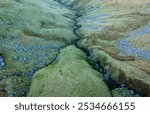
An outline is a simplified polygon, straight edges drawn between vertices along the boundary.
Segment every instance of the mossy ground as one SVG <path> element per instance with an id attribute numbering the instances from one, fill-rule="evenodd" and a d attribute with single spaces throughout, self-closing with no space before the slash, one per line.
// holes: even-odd
<path id="1" fill-rule="evenodd" d="M 28 96 L 59 96 L 64 97 L 68 96 L 69 97 L 74 96 L 78 97 L 97 96 L 111 96 L 109 91 L 107 87 L 103 81 L 102 76 L 100 73 L 92 69 L 86 61 L 86 55 L 80 50 L 73 46 L 69 46 L 63 50 L 62 51 L 57 61 L 54 63 L 36 73 L 34 76 Z M 69 62 L 70 64 L 67 63 Z M 37 87 L 38 85 L 38 89 Z"/>
<path id="2" fill-rule="evenodd" d="M 79 50 L 74 47 L 68 47 L 63 50 L 60 49 L 70 44 L 78 37 L 73 33 L 76 32 L 81 39 L 78 43 L 78 47 L 87 50 L 91 53 L 91 60 L 101 63 L 101 67 L 105 67 L 108 63 L 112 65 L 111 69 L 112 77 L 117 83 L 126 83 L 126 84 L 140 93 L 144 96 L 150 96 L 150 81 L 149 60 L 145 59 L 150 57 L 141 58 L 141 53 L 129 54 L 127 53 L 120 54 L 121 48 L 123 46 L 123 50 L 129 47 L 126 45 L 118 46 L 124 37 L 127 41 L 128 44 L 131 43 L 131 48 L 138 48 L 142 52 L 146 50 L 146 54 L 149 53 L 149 28 L 144 29 L 148 24 L 150 19 L 149 4 L 149 0 L 113 0 L 109 1 L 101 0 L 54 0 L 10 0 L 1 0 L 0 5 L 0 56 L 4 57 L 5 66 L 0 68 L 0 82 L 2 89 L 0 85 L 0 96 L 24 96 L 24 94 L 20 93 L 21 89 L 29 86 L 28 79 L 23 76 L 29 76 L 31 78 L 35 71 L 46 66 L 55 60 L 55 62 L 45 68 L 38 71 L 35 75 L 33 79 L 29 96 L 110 96 L 110 93 L 104 82 L 102 81 L 101 74 L 92 69 L 88 64 L 85 55 Z M 74 31 L 75 27 L 74 26 L 75 13 L 81 15 L 76 19 L 79 29 Z M 19 80 L 16 88 L 11 82 L 14 78 Z M 64 3 L 65 5 L 58 3 L 59 1 Z M 58 59 L 57 57 L 61 51 L 61 54 Z M 9 88 L 7 92 L 7 88 Z"/>
<path id="3" fill-rule="evenodd" d="M 30 0 L 2 0 L 0 3 L 0 54 L 3 56 L 5 64 L 0 70 L 0 81 L 5 80 L 6 82 L 9 77 L 13 76 L 17 76 L 21 78 L 27 75 L 31 79 L 33 74 L 39 69 L 44 67 L 49 64 L 56 59 L 59 53 L 60 48 L 64 47 L 72 42 L 76 37 L 73 32 L 73 23 L 74 23 L 72 19 L 75 15 L 71 11 L 60 5 L 52 0 L 44 0 L 46 1 L 40 0 L 36 1 Z M 21 94 L 12 94 L 15 96 L 21 96 Z M 6 92 L 6 96 L 13 96 L 11 95 Z M 10 94 L 15 90 L 11 89 Z M 16 85 L 19 87 L 24 87 L 20 85 Z M 6 85 L 10 86 L 7 82 Z M 27 80 L 30 81 L 32 80 Z M 25 83 L 27 82 L 22 82 Z"/>

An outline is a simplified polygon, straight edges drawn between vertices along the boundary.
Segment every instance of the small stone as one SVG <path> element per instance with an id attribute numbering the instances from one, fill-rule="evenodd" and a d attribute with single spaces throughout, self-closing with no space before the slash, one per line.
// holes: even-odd
<path id="1" fill-rule="evenodd" d="M 15 60 L 18 60 L 20 58 L 17 56 L 13 56 L 14 61 Z"/>
<path id="2" fill-rule="evenodd" d="M 4 60 L 0 55 L 0 62 L 3 62 Z"/>
<path id="3" fill-rule="evenodd" d="M 27 58 L 25 57 L 22 59 L 25 61 L 27 61 Z"/>
<path id="4" fill-rule="evenodd" d="M 15 48 L 19 48 L 19 45 L 17 44 L 16 43 Z"/>
<path id="5" fill-rule="evenodd" d="M 134 91 L 132 90 L 130 90 L 130 92 L 133 96 L 134 95 Z"/>
<path id="6" fill-rule="evenodd" d="M 11 81 L 15 84 L 17 84 L 17 80 L 15 79 Z"/>
<path id="7" fill-rule="evenodd" d="M 28 58 L 24 57 L 19 60 L 22 64 L 23 63 L 27 61 L 27 59 Z"/>
<path id="8" fill-rule="evenodd" d="M 2 62 L 0 64 L 1 67 L 5 66 L 5 64 L 6 63 Z"/>
<path id="9" fill-rule="evenodd" d="M 127 86 L 125 84 L 121 84 L 120 87 L 121 88 L 123 88 Z"/>
<path id="10" fill-rule="evenodd" d="M 26 47 L 25 49 L 24 47 L 23 51 L 27 51 Z"/>

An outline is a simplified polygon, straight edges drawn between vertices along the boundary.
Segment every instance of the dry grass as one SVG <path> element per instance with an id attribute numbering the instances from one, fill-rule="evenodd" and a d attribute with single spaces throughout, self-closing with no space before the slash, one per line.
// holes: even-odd
<path id="1" fill-rule="evenodd" d="M 132 4 L 141 5 L 141 4 L 149 2 L 149 0 L 112 0 L 110 1 L 111 0 L 107 1 L 106 0 L 105 5 L 112 5 L 110 6 L 117 4 Z"/>
<path id="2" fill-rule="evenodd" d="M 149 50 L 150 48 L 150 35 L 146 35 L 142 36 L 138 36 L 138 38 L 131 39 L 130 41 L 133 47 L 138 48 L 140 48 L 144 50 Z"/>

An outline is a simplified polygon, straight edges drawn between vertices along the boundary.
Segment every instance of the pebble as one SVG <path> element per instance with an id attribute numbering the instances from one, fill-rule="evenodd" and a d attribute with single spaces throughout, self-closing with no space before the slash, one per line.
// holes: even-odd
<path id="1" fill-rule="evenodd" d="M 126 55 L 131 56 L 135 56 L 142 59 L 150 59 L 150 50 L 145 50 L 138 48 L 136 48 L 132 47 L 131 42 L 130 44 L 129 40 L 141 35 L 150 34 L 150 24 L 149 24 L 144 27 L 139 29 L 132 32 L 127 36 L 126 36 L 121 39 L 120 40 L 118 44 L 119 50 L 119 55 L 124 55 L 124 56 Z"/>
<path id="2" fill-rule="evenodd" d="M 11 83 L 17 84 L 17 80 L 15 79 L 11 81 L 13 82 Z"/>
<path id="3" fill-rule="evenodd" d="M 15 55 L 14 57 L 13 55 L 13 60 L 18 60 L 19 58 L 19 57 Z"/>
<path id="4" fill-rule="evenodd" d="M 0 62 L 3 62 L 4 60 L 1 56 L 0 58 Z"/>
<path id="5" fill-rule="evenodd" d="M 4 60 L 0 55 L 0 68 L 4 67 L 5 65 Z"/>
<path id="6" fill-rule="evenodd" d="M 1 62 L 0 65 L 2 67 L 6 64 L 3 62 Z"/>

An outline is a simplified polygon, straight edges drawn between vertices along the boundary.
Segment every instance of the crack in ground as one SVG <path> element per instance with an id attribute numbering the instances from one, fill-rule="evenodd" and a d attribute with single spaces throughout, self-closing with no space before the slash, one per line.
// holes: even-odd
<path id="1" fill-rule="evenodd" d="M 79 19 L 82 15 L 80 11 L 78 10 L 70 9 L 72 8 L 70 7 L 64 3 L 63 4 L 62 0 L 53 0 L 64 6 L 66 6 L 66 8 L 71 8 L 69 9 L 74 11 L 72 12 L 75 12 L 75 16 L 73 20 L 74 20 L 74 33 L 77 37 L 77 39 L 73 40 L 71 45 L 73 45 L 81 50 L 86 54 L 87 58 L 88 61 L 87 61 L 90 66 L 95 70 L 103 74 L 103 79 L 108 87 L 110 91 L 111 95 L 112 96 L 113 96 L 112 94 L 112 90 L 116 90 L 121 92 L 124 96 L 126 96 L 126 92 L 125 94 L 121 89 L 126 89 L 130 92 L 129 94 L 133 95 L 131 96 L 139 97 L 140 95 L 134 90 L 128 87 L 127 85 L 123 84 L 117 84 L 111 77 L 110 71 L 109 70 L 102 67 L 99 62 L 94 62 L 90 59 L 91 53 L 89 51 L 82 48 L 78 46 L 78 43 L 80 40 L 81 39 L 77 31 L 78 31 L 78 30 L 81 26 L 78 25 L 78 17 Z M 109 64 L 106 66 L 109 67 Z"/>
<path id="2" fill-rule="evenodd" d="M 125 88 L 132 92 L 134 95 L 135 96 L 139 96 L 135 91 L 131 89 L 127 86 L 123 84 L 121 85 L 117 84 L 116 82 L 112 80 L 111 75 L 108 70 L 102 67 L 99 62 L 93 62 L 90 58 L 92 54 L 92 53 L 87 50 L 84 49 L 78 46 L 78 43 L 80 40 L 81 39 L 79 33 L 78 35 L 78 30 L 81 26 L 78 25 L 78 17 L 79 19 L 82 15 L 81 11 L 79 10 L 81 9 L 75 10 L 77 9 L 71 9 L 71 7 L 66 5 L 66 4 L 61 1 L 63 0 L 53 0 L 55 1 L 62 5 L 68 9 L 73 11 L 74 13 L 74 17 L 73 19 L 74 23 L 74 27 L 73 31 L 76 37 L 72 42 L 71 44 L 67 44 L 62 47 L 59 48 L 56 54 L 56 55 L 51 62 L 46 64 L 43 66 L 39 68 L 34 69 L 31 71 L 26 72 L 22 73 L 23 72 L 17 73 L 13 73 L 6 75 L 8 76 L 12 76 L 14 75 L 20 77 L 18 76 L 24 75 L 22 76 L 27 76 L 31 78 L 34 74 L 36 72 L 41 69 L 46 67 L 56 61 L 58 57 L 61 52 L 62 49 L 69 45 L 73 45 L 81 50 L 85 53 L 87 57 L 87 61 L 90 66 L 95 70 L 103 74 L 103 76 L 104 80 L 109 88 L 110 89 L 110 93 L 112 93 L 111 91 L 117 89 L 121 88 Z"/>

